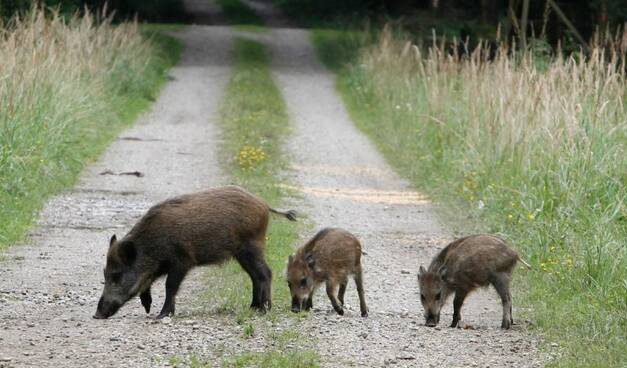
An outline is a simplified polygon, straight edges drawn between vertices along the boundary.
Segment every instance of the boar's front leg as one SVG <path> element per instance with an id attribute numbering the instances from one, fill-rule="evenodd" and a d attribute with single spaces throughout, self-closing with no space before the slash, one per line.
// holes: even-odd
<path id="1" fill-rule="evenodd" d="M 310 311 L 313 306 L 313 292 L 311 292 L 308 297 L 304 307 L 305 311 Z"/>
<path id="2" fill-rule="evenodd" d="M 326 291 L 329 298 L 334 309 L 339 315 L 343 315 L 344 313 L 343 309 L 339 302 L 337 298 L 338 290 L 338 284 L 332 281 L 327 281 L 326 286 Z"/>
<path id="3" fill-rule="evenodd" d="M 147 289 L 140 294 L 140 298 L 142 306 L 145 308 L 147 315 L 150 311 L 152 300 L 150 287 L 147 288 Z"/>
<path id="4" fill-rule="evenodd" d="M 178 268 L 174 268 L 169 270 L 166 280 L 165 286 L 166 288 L 166 296 L 164 304 L 160 313 L 156 318 L 161 319 L 167 316 L 174 315 L 175 311 L 175 298 L 179 288 L 186 274 L 186 270 Z"/>
<path id="5" fill-rule="evenodd" d="M 453 320 L 450 326 L 451 327 L 457 327 L 461 318 L 461 308 L 467 295 L 468 294 L 466 290 L 460 289 L 456 289 L 455 294 L 453 305 L 454 307 Z"/>

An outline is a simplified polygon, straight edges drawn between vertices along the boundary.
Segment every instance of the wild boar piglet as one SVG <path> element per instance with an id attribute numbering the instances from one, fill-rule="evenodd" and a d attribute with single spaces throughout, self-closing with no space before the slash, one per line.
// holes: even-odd
<path id="1" fill-rule="evenodd" d="M 455 240 L 444 248 L 432 261 L 428 269 L 420 266 L 418 277 L 421 301 L 427 326 L 436 326 L 439 322 L 441 309 L 450 295 L 455 294 L 453 304 L 454 309 L 453 320 L 450 327 L 457 327 L 461 318 L 460 310 L 465 299 L 476 287 L 493 285 L 500 297 L 502 302 L 503 311 L 501 328 L 509 329 L 513 323 L 512 312 L 512 300 L 509 286 L 512 272 L 518 260 L 530 267 L 527 263 L 522 260 L 515 251 L 508 247 L 503 239 L 495 236 L 482 234 L 469 236 Z"/>
<path id="2" fill-rule="evenodd" d="M 328 296 L 334 309 L 339 315 L 343 315 L 344 296 L 349 276 L 354 278 L 360 302 L 361 317 L 367 317 L 368 313 L 364 293 L 361 260 L 362 251 L 361 244 L 355 236 L 345 230 L 337 228 L 327 228 L 320 231 L 293 255 L 288 258 L 287 279 L 292 298 L 292 312 L 299 312 L 303 309 L 310 310 L 313 304 L 313 295 L 316 289 L 320 284 L 325 283 Z"/>
<path id="3" fill-rule="evenodd" d="M 169 199 L 150 208 L 126 236 L 119 240 L 114 234 L 110 240 L 104 272 L 104 287 L 94 318 L 101 319 L 111 317 L 129 300 L 137 295 L 148 314 L 152 301 L 150 287 L 157 278 L 167 275 L 165 283 L 166 292 L 164 305 L 157 318 L 173 315 L 175 311 L 175 299 L 178 289 L 189 270 L 196 266 L 221 263 L 234 257 L 252 280 L 252 307 L 263 311 L 271 307 L 271 271 L 264 259 L 265 238 L 270 212 L 276 213 L 295 221 L 294 211 L 283 212 L 272 209 L 261 199 L 236 186 L 225 186 Z"/>

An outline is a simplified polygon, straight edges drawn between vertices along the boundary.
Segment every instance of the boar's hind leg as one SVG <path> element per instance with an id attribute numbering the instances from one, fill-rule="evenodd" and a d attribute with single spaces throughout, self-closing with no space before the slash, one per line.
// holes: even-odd
<path id="1" fill-rule="evenodd" d="M 356 273 L 354 277 L 354 279 L 356 286 L 360 302 L 360 308 L 361 316 L 363 317 L 367 317 L 368 315 L 368 309 L 366 304 L 363 283 L 363 277 L 361 269 L 359 269 Z"/>
<path id="2" fill-rule="evenodd" d="M 512 324 L 512 301 L 511 294 L 509 289 L 509 285 L 510 279 L 509 275 L 505 273 L 500 273 L 493 276 L 490 281 L 495 288 L 500 297 L 502 301 L 503 310 L 502 323 L 501 328 L 505 329 L 509 329 Z"/>
<path id="3" fill-rule="evenodd" d="M 347 285 L 348 280 L 345 279 L 340 285 L 339 287 L 338 298 L 339 302 L 344 306 L 344 297 Z"/>
<path id="4" fill-rule="evenodd" d="M 146 312 L 147 313 L 151 312 L 150 311 L 152 300 L 150 287 L 147 288 L 147 289 L 140 294 L 140 298 L 142 306 L 145 308 Z"/>
<path id="5" fill-rule="evenodd" d="M 271 308 L 271 287 L 272 273 L 265 261 L 263 255 L 262 248 L 255 245 L 250 245 L 242 250 L 236 257 L 238 262 L 251 278 L 253 293 L 252 297 L 251 308 L 258 309 L 264 311 Z"/>
<path id="6" fill-rule="evenodd" d="M 326 291 L 329 298 L 334 309 L 339 315 L 343 315 L 344 313 L 342 306 L 340 305 L 338 299 L 337 301 L 338 285 L 333 281 L 329 280 L 326 284 Z"/>
<path id="7" fill-rule="evenodd" d="M 465 299 L 467 295 L 468 294 L 466 290 L 460 289 L 456 289 L 455 294 L 453 305 L 454 305 L 453 321 L 450 327 L 457 327 L 459 322 L 461 318 L 461 308 Z"/>
<path id="8" fill-rule="evenodd" d="M 186 270 L 182 269 L 175 268 L 171 268 L 168 272 L 165 285 L 166 289 L 166 296 L 164 304 L 160 313 L 156 318 L 161 319 L 167 316 L 174 315 L 175 311 L 175 298 L 179 288 L 186 274 Z"/>

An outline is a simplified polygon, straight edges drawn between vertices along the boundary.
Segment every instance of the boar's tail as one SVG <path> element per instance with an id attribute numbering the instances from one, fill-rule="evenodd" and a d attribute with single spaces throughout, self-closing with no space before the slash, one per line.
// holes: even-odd
<path id="1" fill-rule="evenodd" d="M 281 215 L 285 217 L 289 220 L 292 221 L 296 221 L 296 219 L 297 213 L 293 210 L 289 210 L 284 212 L 271 208 L 269 208 L 269 211 L 275 214 L 277 214 Z"/>
<path id="2" fill-rule="evenodd" d="M 529 269 L 532 269 L 532 266 L 519 256 L 518 255 L 518 260 Z"/>

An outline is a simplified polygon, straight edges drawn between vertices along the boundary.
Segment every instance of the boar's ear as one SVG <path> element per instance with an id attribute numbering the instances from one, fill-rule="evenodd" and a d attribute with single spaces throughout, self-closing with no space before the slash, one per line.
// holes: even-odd
<path id="1" fill-rule="evenodd" d="M 120 260 L 121 258 L 122 262 L 128 266 L 131 266 L 134 262 L 136 258 L 137 253 L 136 248 L 134 243 L 130 241 L 125 241 L 120 244 L 118 249 Z"/>
<path id="2" fill-rule="evenodd" d="M 117 242 L 117 238 L 115 234 L 113 234 L 110 239 L 110 243 L 109 246 L 111 247 L 113 244 Z"/>
<path id="3" fill-rule="evenodd" d="M 288 265 L 292 264 L 293 262 L 294 257 L 293 254 L 290 254 L 288 258 Z"/>
<path id="4" fill-rule="evenodd" d="M 315 265 L 315 260 L 312 254 L 311 255 L 310 253 L 305 256 L 305 260 L 309 268 L 313 270 Z"/>

